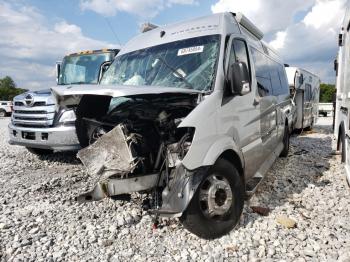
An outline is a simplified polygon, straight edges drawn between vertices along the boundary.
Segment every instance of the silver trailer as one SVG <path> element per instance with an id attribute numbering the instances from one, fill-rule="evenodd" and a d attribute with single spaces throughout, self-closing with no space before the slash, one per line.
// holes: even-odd
<path id="1" fill-rule="evenodd" d="M 19 95 L 14 98 L 14 110 L 9 128 L 10 144 L 24 146 L 31 152 L 35 154 L 42 155 L 48 154 L 57 151 L 72 151 L 80 149 L 80 145 L 75 130 L 75 112 L 70 108 L 64 108 L 58 107 L 50 90 L 32 91 Z M 97 84 L 105 67 L 109 65 L 119 51 L 118 49 L 101 49 L 103 50 L 86 51 L 70 54 L 64 57 L 61 63 L 56 64 L 57 76 L 57 83 L 59 87 L 68 86 L 72 84 Z"/>
<path id="2" fill-rule="evenodd" d="M 293 123 L 293 129 L 303 129 L 310 130 L 316 122 L 318 117 L 318 112 L 320 89 L 320 78 L 304 69 L 295 67 L 286 67 L 286 71 L 289 85 L 290 87 L 292 99 L 295 105 L 295 117 Z"/>
<path id="3" fill-rule="evenodd" d="M 337 92 L 336 97 L 335 124 L 334 125 L 334 134 L 337 140 L 337 148 L 341 153 L 341 160 L 345 165 L 346 174 L 348 183 L 350 184 L 350 128 L 349 124 L 350 120 L 350 66 L 349 58 L 350 54 L 350 7 L 348 6 L 342 25 L 338 41 L 339 49 L 337 58 L 335 62 L 336 76 L 337 74 L 336 85 Z"/>
<path id="4" fill-rule="evenodd" d="M 288 117 L 285 110 L 290 104 L 290 94 L 283 62 L 276 52 L 262 41 L 263 33 L 241 14 L 221 13 L 154 29 L 136 37 L 126 44 L 102 78 L 101 87 L 87 85 L 53 89 L 59 104 L 64 107 L 76 107 L 77 133 L 81 144 L 86 147 L 77 154 L 97 184 L 93 190 L 79 197 L 82 201 L 95 200 L 137 191 L 148 193 L 149 199 L 143 205 L 158 216 L 179 217 L 184 226 L 193 233 L 204 238 L 216 238 L 228 233 L 239 221 L 243 208 L 245 198 L 253 193 L 278 156 L 287 157 L 289 148 Z"/>

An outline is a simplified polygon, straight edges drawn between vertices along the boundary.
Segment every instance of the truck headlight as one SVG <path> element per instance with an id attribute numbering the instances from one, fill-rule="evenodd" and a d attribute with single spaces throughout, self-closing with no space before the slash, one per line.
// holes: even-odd
<path id="1" fill-rule="evenodd" d="M 59 121 L 59 123 L 64 124 L 73 124 L 75 121 L 76 120 L 76 116 L 74 110 L 70 110 L 63 112 L 63 113 L 60 118 Z"/>

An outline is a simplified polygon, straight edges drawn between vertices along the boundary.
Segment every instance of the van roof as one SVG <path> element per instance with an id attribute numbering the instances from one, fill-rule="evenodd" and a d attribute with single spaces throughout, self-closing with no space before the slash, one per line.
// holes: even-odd
<path id="1" fill-rule="evenodd" d="M 272 57 L 279 62 L 283 64 L 283 60 L 278 53 L 278 52 L 262 40 L 263 34 L 252 22 L 241 13 L 234 13 L 226 12 L 224 13 L 219 13 L 192 19 L 168 25 L 157 27 L 144 33 L 138 35 L 125 44 L 118 54 L 118 56 L 131 52 L 143 49 L 150 47 L 164 44 L 181 40 L 208 35 L 220 35 L 225 36 L 231 34 L 242 34 L 253 40 L 254 43 L 258 45 L 257 48 Z"/>
<path id="2" fill-rule="evenodd" d="M 168 43 L 180 40 L 209 35 L 213 35 L 218 34 L 223 35 L 235 33 L 240 33 L 239 26 L 232 13 L 220 13 L 184 21 L 179 22 L 177 23 L 159 27 L 145 33 L 140 34 L 129 41 L 122 49 L 118 55 L 120 55 L 149 47 Z"/>

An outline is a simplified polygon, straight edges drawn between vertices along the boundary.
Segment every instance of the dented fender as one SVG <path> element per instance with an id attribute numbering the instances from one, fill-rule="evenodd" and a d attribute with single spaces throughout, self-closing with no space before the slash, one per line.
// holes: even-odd
<path id="1" fill-rule="evenodd" d="M 243 167 L 244 167 L 244 159 L 243 155 L 241 151 L 233 139 L 234 138 L 224 135 L 220 136 L 215 136 L 209 137 L 201 142 L 193 143 L 189 151 L 183 161 L 183 165 L 188 169 L 192 170 L 197 168 L 201 166 L 213 166 L 221 154 L 228 150 L 234 151 L 239 157 Z"/>
<path id="2" fill-rule="evenodd" d="M 239 149 L 235 142 L 232 138 L 227 136 L 224 136 L 219 139 L 211 146 L 206 155 L 203 162 L 203 165 L 213 165 L 217 160 L 220 156 L 223 153 L 228 150 L 231 150 L 235 152 L 239 157 L 243 167 L 244 167 L 244 158 L 242 153 Z"/>

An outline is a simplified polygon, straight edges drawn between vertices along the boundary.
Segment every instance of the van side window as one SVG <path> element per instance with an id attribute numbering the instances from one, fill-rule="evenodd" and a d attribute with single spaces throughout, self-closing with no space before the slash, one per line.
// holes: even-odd
<path id="1" fill-rule="evenodd" d="M 289 88 L 289 84 L 288 82 L 286 73 L 285 68 L 283 65 L 280 65 L 278 68 L 278 72 L 281 83 L 282 90 L 282 94 L 288 94 L 290 93 Z"/>
<path id="2" fill-rule="evenodd" d="M 271 79 L 272 88 L 273 92 L 273 95 L 279 95 L 284 92 L 282 92 L 282 88 L 280 78 L 278 72 L 278 70 L 279 64 L 272 60 L 273 59 L 268 59 L 269 61 L 269 68 Z"/>
<path id="3" fill-rule="evenodd" d="M 251 48 L 252 52 L 255 69 L 256 76 L 258 88 L 258 92 L 261 97 L 266 96 L 271 96 L 272 94 L 271 80 L 270 78 L 268 62 L 266 56 L 259 51 L 254 48 Z"/>

